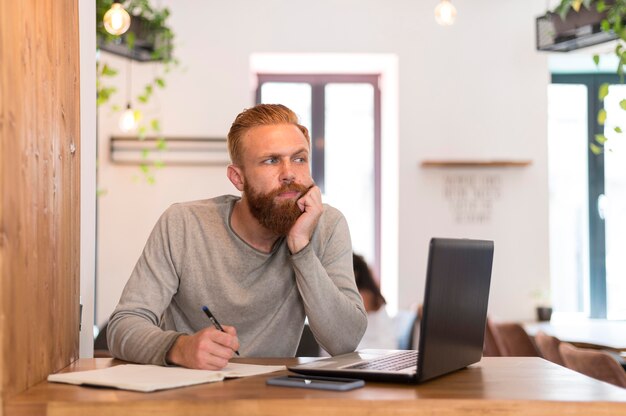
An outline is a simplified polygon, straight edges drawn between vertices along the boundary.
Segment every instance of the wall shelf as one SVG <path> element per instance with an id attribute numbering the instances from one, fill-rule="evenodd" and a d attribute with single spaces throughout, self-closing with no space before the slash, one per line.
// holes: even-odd
<path id="1" fill-rule="evenodd" d="M 170 166 L 177 166 L 227 165 L 229 161 L 226 138 L 220 138 L 196 137 L 192 138 L 178 137 L 167 137 L 164 150 L 158 150 L 158 139 L 154 137 L 148 137 L 141 139 L 135 136 L 131 137 L 112 136 L 110 140 L 110 156 L 112 163 L 136 165 L 160 161 Z"/>
<path id="2" fill-rule="evenodd" d="M 426 168 L 495 168 L 522 167 L 526 167 L 532 164 L 532 160 L 520 160 L 498 159 L 491 160 L 423 160 L 421 163 L 421 167 Z"/>

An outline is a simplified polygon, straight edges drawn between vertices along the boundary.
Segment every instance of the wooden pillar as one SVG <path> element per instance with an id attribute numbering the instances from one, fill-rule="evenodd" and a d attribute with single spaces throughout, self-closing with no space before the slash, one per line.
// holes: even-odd
<path id="1" fill-rule="evenodd" d="M 3 412 L 6 399 L 45 379 L 49 373 L 59 370 L 78 358 L 79 322 L 79 231 L 80 211 L 79 59 L 78 0 L 0 0 L 0 416 Z"/>

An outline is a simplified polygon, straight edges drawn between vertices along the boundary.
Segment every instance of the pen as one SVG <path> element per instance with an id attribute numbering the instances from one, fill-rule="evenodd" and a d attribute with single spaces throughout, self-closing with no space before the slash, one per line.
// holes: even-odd
<path id="1" fill-rule="evenodd" d="M 207 316 L 211 322 L 216 328 L 222 332 L 226 332 L 209 310 L 207 306 L 203 306 L 202 309 Z M 238 351 L 234 352 L 238 355 L 240 355 Z"/>

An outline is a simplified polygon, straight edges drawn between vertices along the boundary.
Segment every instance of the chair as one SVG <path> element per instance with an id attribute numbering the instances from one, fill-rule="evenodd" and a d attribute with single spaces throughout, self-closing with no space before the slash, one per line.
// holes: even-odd
<path id="1" fill-rule="evenodd" d="M 585 348 L 578 348 L 566 342 L 562 342 L 559 347 L 560 352 L 567 367 L 573 370 L 581 373 L 593 378 L 621 387 L 626 388 L 626 373 L 622 367 L 611 355 L 604 351 Z"/>
<path id="2" fill-rule="evenodd" d="M 314 336 L 308 324 L 305 324 L 301 338 L 298 345 L 296 353 L 296 357 L 317 357 L 321 356 L 321 349 Z"/>
<path id="3" fill-rule="evenodd" d="M 100 329 L 97 336 L 94 341 L 94 358 L 103 358 L 112 357 L 112 356 L 108 348 L 107 335 L 108 320 Z"/>
<path id="4" fill-rule="evenodd" d="M 541 354 L 545 359 L 562 366 L 566 366 L 562 356 L 559 350 L 559 346 L 561 342 L 558 338 L 549 335 L 542 331 L 539 331 L 535 336 L 535 342 Z"/>
<path id="5" fill-rule="evenodd" d="M 502 356 L 540 356 L 539 352 L 535 346 L 532 340 L 521 325 L 517 323 L 494 323 L 492 327 L 495 341 Z"/>
<path id="6" fill-rule="evenodd" d="M 394 325 L 396 333 L 397 344 L 397 348 L 403 350 L 417 349 L 417 344 L 414 343 L 414 335 L 416 331 L 416 327 L 419 327 L 419 318 L 414 310 L 405 310 L 403 311 L 399 311 L 393 318 Z"/>
<path id="7" fill-rule="evenodd" d="M 487 317 L 486 323 L 484 341 L 483 352 L 483 356 L 489 357 L 500 356 L 502 355 L 499 349 L 494 336 L 493 322 Z"/>

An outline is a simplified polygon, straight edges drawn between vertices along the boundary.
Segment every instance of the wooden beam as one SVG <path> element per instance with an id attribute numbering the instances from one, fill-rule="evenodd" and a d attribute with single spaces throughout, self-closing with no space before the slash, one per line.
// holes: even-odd
<path id="1" fill-rule="evenodd" d="M 79 123 L 79 65 L 78 2 L 74 0 L 60 0 L 53 2 L 25 0 L 0 2 L 0 137 L 0 400 L 4 401 L 44 379 L 51 372 L 59 370 L 78 358 L 79 290 L 80 150 Z"/>

